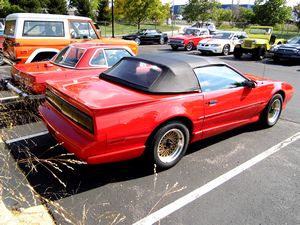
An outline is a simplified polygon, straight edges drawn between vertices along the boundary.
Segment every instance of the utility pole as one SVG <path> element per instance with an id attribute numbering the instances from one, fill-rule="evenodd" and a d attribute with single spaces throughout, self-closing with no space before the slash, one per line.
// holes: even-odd
<path id="1" fill-rule="evenodd" d="M 114 32 L 114 1 L 112 0 L 112 7 L 111 8 L 112 12 L 111 10 L 112 16 L 112 38 L 114 38 L 115 37 Z"/>

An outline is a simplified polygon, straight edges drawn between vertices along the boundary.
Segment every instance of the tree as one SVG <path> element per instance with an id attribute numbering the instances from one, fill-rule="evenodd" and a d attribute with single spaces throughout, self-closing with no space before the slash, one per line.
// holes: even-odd
<path id="1" fill-rule="evenodd" d="M 40 1 L 41 0 L 9 0 L 10 4 L 14 7 L 13 4 L 23 10 L 21 11 L 27 12 L 38 13 L 42 12 L 42 5 Z"/>
<path id="2" fill-rule="evenodd" d="M 160 0 L 153 0 L 153 3 L 149 9 L 149 13 L 148 18 L 152 21 L 154 22 L 155 26 L 161 24 L 165 19 L 169 18 L 170 14 L 170 5 L 168 4 L 163 5 Z"/>
<path id="3" fill-rule="evenodd" d="M 237 24 L 241 27 L 244 28 L 248 25 L 252 23 L 253 20 L 255 15 L 252 9 L 244 8 L 239 8 L 238 14 L 238 18 L 235 18 L 235 21 L 239 21 L 241 23 Z"/>
<path id="4" fill-rule="evenodd" d="M 23 11 L 20 7 L 16 5 L 12 5 L 8 0 L 0 0 L 0 18 L 4 18 L 8 15 L 12 13 L 20 12 L 24 12 Z"/>
<path id="5" fill-rule="evenodd" d="M 125 1 L 127 0 L 114 0 L 114 15 L 115 19 L 120 20 L 124 18 L 124 9 Z"/>
<path id="6" fill-rule="evenodd" d="M 76 10 L 76 15 L 80 16 L 84 16 L 93 18 L 93 16 L 91 8 L 91 4 L 89 0 L 72 0 L 71 2 L 70 0 L 70 5 L 76 7 L 77 11 Z"/>
<path id="7" fill-rule="evenodd" d="M 213 11 L 212 18 L 215 22 L 217 27 L 218 27 L 225 21 L 229 22 L 231 20 L 232 16 L 232 11 L 227 9 L 217 8 L 214 10 Z"/>
<path id="8" fill-rule="evenodd" d="M 201 23 L 205 22 L 206 21 L 210 18 L 212 17 L 211 14 L 216 8 L 221 3 L 218 3 L 214 0 L 189 0 L 188 4 L 184 7 L 183 12 L 183 17 L 185 17 L 189 22 L 196 21 L 201 21 Z"/>
<path id="9" fill-rule="evenodd" d="M 256 0 L 253 9 L 254 14 L 255 14 L 254 18 L 254 22 L 259 24 L 262 25 L 269 25 L 273 26 L 277 23 L 281 24 L 287 22 L 291 17 L 291 7 L 286 6 L 286 1 L 284 0 L 266 0 L 268 1 L 262 0 Z"/>
<path id="10" fill-rule="evenodd" d="M 150 10 L 156 3 L 156 1 L 150 0 L 128 0 L 124 1 L 124 17 L 130 21 L 128 22 L 132 22 L 138 25 L 138 29 L 140 29 L 140 26 L 141 22 L 142 22 L 148 18 L 150 11 Z"/>
<path id="11" fill-rule="evenodd" d="M 46 2 L 46 6 L 48 13 L 53 14 L 66 14 L 64 15 L 68 14 L 67 9 L 67 5 L 66 0 L 48 0 L 50 1 Z"/>
<path id="12" fill-rule="evenodd" d="M 100 0 L 98 4 L 97 15 L 97 21 L 101 22 L 105 21 L 106 22 L 111 21 L 111 16 L 109 4 L 109 0 Z"/>

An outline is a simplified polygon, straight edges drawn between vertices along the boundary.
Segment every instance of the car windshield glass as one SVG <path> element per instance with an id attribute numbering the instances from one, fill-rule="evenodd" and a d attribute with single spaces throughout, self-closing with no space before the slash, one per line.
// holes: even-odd
<path id="1" fill-rule="evenodd" d="M 271 28 L 253 28 L 249 30 L 249 33 L 252 34 L 271 34 L 272 30 Z"/>
<path id="2" fill-rule="evenodd" d="M 155 65 L 148 63 L 143 62 L 143 61 L 124 59 L 118 64 L 110 70 L 104 74 L 106 78 L 121 81 L 120 83 L 128 83 L 131 85 L 136 86 L 140 86 L 145 88 L 149 88 L 160 75 L 162 73 L 162 69 L 156 65 Z"/>
<path id="3" fill-rule="evenodd" d="M 214 35 L 213 38 L 218 39 L 230 39 L 233 35 L 233 33 L 218 33 Z"/>
<path id="4" fill-rule="evenodd" d="M 289 44 L 300 44 L 300 36 L 295 36 L 297 37 L 294 37 L 289 40 L 288 41 Z"/>
<path id="5" fill-rule="evenodd" d="M 54 61 L 54 63 L 60 65 L 74 68 L 78 63 L 84 54 L 85 50 L 84 48 L 79 48 L 71 46 L 69 47 L 67 47 L 62 50 L 61 51 L 57 56 Z"/>
<path id="6" fill-rule="evenodd" d="M 186 30 L 184 34 L 189 35 L 195 35 L 201 32 L 197 29 L 186 29 Z"/>

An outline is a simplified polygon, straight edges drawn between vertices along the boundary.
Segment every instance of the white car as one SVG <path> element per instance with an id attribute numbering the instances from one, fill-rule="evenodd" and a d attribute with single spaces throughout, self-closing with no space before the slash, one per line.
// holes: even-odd
<path id="1" fill-rule="evenodd" d="M 230 53 L 234 51 L 234 49 L 235 45 L 240 43 L 243 38 L 247 37 L 247 36 L 246 32 L 240 31 L 219 31 L 211 38 L 202 40 L 198 43 L 197 50 L 198 50 L 202 53 L 222 53 L 223 55 L 227 55 Z"/>

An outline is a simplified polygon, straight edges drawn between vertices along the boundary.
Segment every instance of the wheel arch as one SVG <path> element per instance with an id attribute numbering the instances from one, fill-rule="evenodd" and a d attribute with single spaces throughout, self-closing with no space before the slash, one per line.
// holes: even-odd
<path id="1" fill-rule="evenodd" d="M 193 125 L 192 120 L 187 117 L 183 116 L 176 116 L 171 118 L 170 118 L 162 122 L 157 126 L 153 129 L 151 133 L 147 139 L 145 145 L 147 147 L 149 143 L 157 131 L 166 124 L 173 121 L 178 121 L 183 123 L 188 129 L 191 136 L 193 129 Z"/>
<path id="2" fill-rule="evenodd" d="M 53 48 L 41 48 L 37 49 L 33 52 L 32 53 L 27 59 L 25 63 L 29 63 L 33 61 L 36 56 L 42 53 L 52 53 L 50 52 L 57 54 L 59 51 L 59 49 Z"/>

